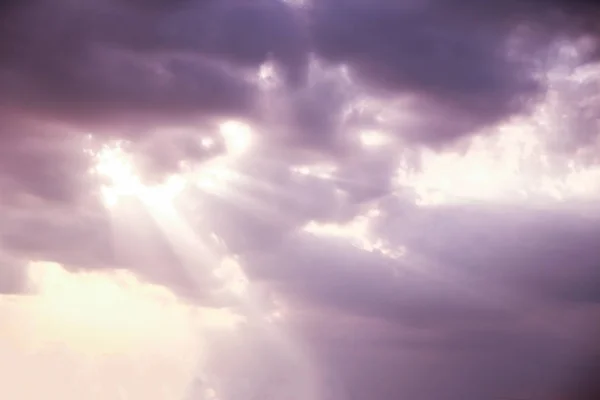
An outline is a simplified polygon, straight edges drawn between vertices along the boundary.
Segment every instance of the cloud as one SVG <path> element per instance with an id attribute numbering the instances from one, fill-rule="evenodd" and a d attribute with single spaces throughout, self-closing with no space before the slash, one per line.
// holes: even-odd
<path id="1" fill-rule="evenodd" d="M 117 397 L 119 388 L 141 396 L 161 396 L 159 385 L 171 386 L 173 399 L 194 396 L 209 399 L 287 398 L 343 400 L 353 397 L 435 399 L 511 397 L 546 398 L 562 390 L 596 345 L 592 339 L 599 298 L 598 214 L 594 208 L 599 196 L 598 117 L 597 9 L 591 2 L 446 0 L 392 2 L 385 0 L 243 1 L 58 1 L 51 6 L 37 0 L 0 3 L 0 262 L 1 359 L 10 361 L 11 398 L 35 398 L 38 390 L 60 397 L 81 396 L 96 382 L 105 398 Z M 73 371 L 91 371 L 72 386 L 63 386 Z"/>
<path id="2" fill-rule="evenodd" d="M 76 6 L 66 0 L 49 9 L 38 2 L 12 10 L 10 22 L 5 28 L 1 82 L 4 92 L 2 103 L 7 107 L 54 114 L 89 123 L 90 119 L 106 123 L 106 119 L 137 117 L 143 119 L 166 118 L 170 120 L 216 114 L 243 114 L 249 112 L 256 92 L 244 77 L 243 68 L 256 67 L 267 59 L 269 53 L 286 68 L 291 80 L 301 80 L 301 72 L 291 71 L 302 69 L 301 37 L 294 16 L 282 3 L 270 0 L 250 7 L 235 1 L 223 2 L 183 2 L 177 7 L 159 10 L 130 2 L 91 2 Z"/>
<path id="3" fill-rule="evenodd" d="M 393 322 L 406 326 L 445 327 L 494 322 L 508 324 L 519 304 L 539 302 L 558 305 L 597 305 L 599 276 L 596 267 L 600 259 L 592 239 L 599 225 L 594 215 L 579 216 L 570 212 L 537 212 L 520 208 L 499 212 L 489 208 L 449 207 L 435 210 L 413 210 L 410 216 L 393 217 L 388 214 L 370 228 L 375 238 L 389 238 L 391 249 L 403 247 L 392 259 L 380 247 L 367 254 L 352 238 L 321 237 L 313 239 L 303 236 L 290 238 L 280 247 L 266 256 L 250 263 L 258 268 L 250 271 L 255 277 L 272 282 L 278 291 L 300 305 Z"/>
<path id="4" fill-rule="evenodd" d="M 414 140 L 432 143 L 446 142 L 493 124 L 515 114 L 528 112 L 544 89 L 544 82 L 537 78 L 545 66 L 540 65 L 540 58 L 550 56 L 548 45 L 554 37 L 564 32 L 574 34 L 574 22 L 586 19 L 580 7 L 570 7 L 563 3 L 521 2 L 468 2 L 436 1 L 420 4 L 408 2 L 394 3 L 386 1 L 366 2 L 358 0 L 349 2 L 327 1 L 316 2 L 311 11 L 312 30 L 315 49 L 324 59 L 347 65 L 355 78 L 365 83 L 365 88 L 390 99 L 401 95 L 410 99 L 416 113 L 425 117 L 407 128 L 415 131 L 407 134 Z"/>
<path id="5" fill-rule="evenodd" d="M 17 295 L 0 295 L 0 309 L 2 330 L 0 348 L 6 385 L 3 390 L 6 395 L 26 399 L 38 398 L 43 394 L 69 399 L 82 397 L 146 399 L 170 397 L 181 399 L 194 398 L 206 399 L 274 395 L 278 393 L 296 393 L 300 396 L 311 396 L 309 375 L 288 350 L 275 351 L 278 344 L 259 322 L 238 313 L 242 309 L 201 306 L 185 302 L 164 286 L 149 283 L 127 270 L 82 271 L 71 272 L 58 263 L 42 261 L 27 264 L 27 292 Z"/>
<path id="6" fill-rule="evenodd" d="M 596 34 L 591 21 L 595 12 L 590 4 L 554 2 L 548 4 L 536 1 L 495 3 L 435 1 L 423 5 L 355 1 L 340 3 L 330 0 L 298 7 L 272 0 L 250 4 L 232 0 L 221 2 L 208 1 L 142 4 L 132 1 L 94 2 L 76 6 L 66 0 L 49 9 L 36 0 L 22 6 L 6 6 L 1 81 L 4 106 L 47 115 L 57 115 L 82 123 L 113 124 L 122 119 L 130 122 L 196 120 L 209 116 L 256 115 L 256 106 L 263 95 L 249 76 L 268 61 L 276 63 L 285 86 L 284 94 L 293 109 L 289 123 L 298 126 L 299 134 L 321 142 L 333 131 L 348 103 L 366 94 L 390 100 L 401 98 L 411 112 L 429 116 L 429 121 L 420 117 L 406 125 L 395 127 L 413 140 L 434 144 L 448 142 L 500 121 L 516 113 L 528 112 L 543 92 L 546 83 L 538 78 L 546 66 L 539 63 L 542 56 L 551 57 L 549 45 L 564 33 L 576 37 Z M 309 78 L 310 53 L 334 66 L 343 65 L 360 92 L 337 94 L 330 79 Z"/>
<path id="7" fill-rule="evenodd" d="M 402 394 L 418 398 L 458 399 L 467 396 L 519 396 L 544 398 L 570 389 L 571 373 L 589 358 L 586 352 L 596 344 L 593 333 L 596 329 L 599 279 L 596 267 L 600 261 L 593 239 L 598 228 L 597 213 L 579 202 L 574 208 L 554 204 L 554 208 L 536 209 L 523 205 L 506 206 L 469 204 L 428 208 L 403 208 L 404 214 L 381 203 L 381 216 L 371 219 L 366 230 L 353 231 L 352 224 L 324 227 L 311 238 L 308 232 L 287 238 L 282 245 L 268 251 L 261 257 L 247 259 L 248 271 L 253 280 L 265 282 L 285 305 L 287 317 L 317 350 L 328 369 L 335 370 L 349 393 L 370 393 L 384 399 Z M 379 248 L 400 248 L 404 250 L 394 259 Z M 385 242 L 372 249 L 368 243 L 379 239 Z M 589 371 L 583 379 L 592 379 Z"/>

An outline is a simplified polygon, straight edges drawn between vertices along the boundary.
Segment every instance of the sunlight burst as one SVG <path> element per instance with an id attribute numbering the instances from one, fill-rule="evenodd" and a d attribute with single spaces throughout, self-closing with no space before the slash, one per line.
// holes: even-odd
<path id="1" fill-rule="evenodd" d="M 121 143 L 117 143 L 113 146 L 103 146 L 101 150 L 95 154 L 95 159 L 96 163 L 92 171 L 107 181 L 101 187 L 101 195 L 106 206 L 111 207 L 115 205 L 121 197 L 136 196 L 140 194 L 144 187 L 135 173 L 132 162 L 123 149 Z"/>
<path id="2" fill-rule="evenodd" d="M 249 126 L 243 123 L 236 121 L 228 121 L 220 125 L 220 132 L 225 142 L 226 149 L 230 155 L 240 155 L 246 153 L 252 145 L 253 141 L 252 132 Z"/>
<path id="3" fill-rule="evenodd" d="M 150 186 L 143 184 L 135 169 L 132 158 L 123 148 L 121 142 L 111 146 L 105 144 L 98 153 L 94 153 L 95 163 L 92 172 L 98 176 L 104 181 L 100 188 L 102 199 L 105 205 L 110 208 L 116 206 L 120 199 L 127 197 L 134 197 L 139 199 L 151 206 L 157 207 L 168 203 L 184 190 L 186 182 L 182 176 L 172 175 L 159 184 Z"/>

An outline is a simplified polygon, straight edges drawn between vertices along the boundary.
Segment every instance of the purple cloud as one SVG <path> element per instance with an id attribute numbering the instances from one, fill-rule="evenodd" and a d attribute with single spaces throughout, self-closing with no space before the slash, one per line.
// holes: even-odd
<path id="1" fill-rule="evenodd" d="M 131 310 L 145 310 L 151 288 L 160 287 L 181 317 L 168 338 L 159 332 L 163 320 L 149 325 L 166 346 L 202 359 L 198 368 L 157 368 L 195 397 L 205 399 L 300 398 L 304 400 L 521 398 L 545 400 L 580 387 L 573 399 L 593 398 L 597 325 L 600 296 L 600 220 L 595 205 L 600 197 L 598 150 L 599 81 L 597 8 L 593 2 L 438 0 L 424 2 L 376 0 L 255 1 L 215 0 L 45 2 L 0 1 L 0 324 L 0 352 L 17 365 L 26 356 L 12 349 L 21 327 L 44 321 L 60 321 L 39 331 L 67 344 L 52 349 L 55 365 L 78 354 L 74 317 L 89 325 L 89 318 L 70 311 L 60 295 L 78 296 L 93 316 L 104 315 L 79 289 L 96 282 L 123 290 Z M 188 311 L 205 307 L 216 313 L 204 318 L 217 325 L 230 324 L 226 311 L 246 322 L 216 336 L 188 329 Z M 46 277 L 44 290 L 32 288 L 32 265 L 46 267 L 59 263 L 59 275 Z M 211 345 L 201 356 L 192 351 L 191 332 Z M 110 345 L 127 336 L 128 325 L 119 320 Z M 178 348 L 177 329 L 181 329 L 187 348 Z M 145 384 L 159 394 L 156 375 Z M 123 278 L 118 268 L 133 273 Z"/>

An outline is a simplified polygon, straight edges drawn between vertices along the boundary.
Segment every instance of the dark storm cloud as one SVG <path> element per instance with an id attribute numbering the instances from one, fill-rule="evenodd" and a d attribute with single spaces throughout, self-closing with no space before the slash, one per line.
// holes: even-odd
<path id="1" fill-rule="evenodd" d="M 243 114 L 253 107 L 256 92 L 240 74 L 240 68 L 256 67 L 270 57 L 282 66 L 287 81 L 295 86 L 304 86 L 309 51 L 331 62 L 347 64 L 365 90 L 385 96 L 404 94 L 417 97 L 423 112 L 439 114 L 440 122 L 418 123 L 408 135 L 429 136 L 426 140 L 445 141 L 527 109 L 542 88 L 535 79 L 546 44 L 560 33 L 594 32 L 595 26 L 588 22 L 594 9 L 586 2 L 570 3 L 532 1 L 520 2 L 449 1 L 441 0 L 424 3 L 350 0 L 320 0 L 307 8 L 293 9 L 281 1 L 269 0 L 250 3 L 236 0 L 216 1 L 141 2 L 122 1 L 74 3 L 62 0 L 51 5 L 38 1 L 3 3 L 2 68 L 1 80 L 4 103 L 80 116 L 100 114 L 126 114 L 133 111 L 167 115 Z M 335 129 L 331 114 L 340 114 L 339 106 L 325 96 L 292 95 L 299 98 L 297 116 L 304 135 L 327 136 Z M 523 25 L 531 29 L 522 41 L 529 46 L 518 50 L 508 42 Z M 189 56 L 184 61 L 172 54 Z M 332 93 L 326 85 L 321 91 Z"/>
<path id="2" fill-rule="evenodd" d="M 297 9 L 277 0 L 249 2 L 239 0 L 211 1 L 142 2 L 135 0 L 93 1 L 80 4 L 64 0 L 51 4 L 38 1 L 3 3 L 0 73 L 1 103 L 3 107 L 86 123 L 167 124 L 216 116 L 258 117 L 262 112 L 273 113 L 272 107 L 261 109 L 261 90 L 247 78 L 265 60 L 274 60 L 285 79 L 279 100 L 290 108 L 280 126 L 266 127 L 266 131 L 283 130 L 293 133 L 294 142 L 331 150 L 332 144 L 355 128 L 379 125 L 411 140 L 440 145 L 530 109 L 544 93 L 545 83 L 538 78 L 552 56 L 548 45 L 563 35 L 597 34 L 593 19 L 595 10 L 591 3 L 439 0 L 428 2 L 352 1 L 322 0 Z M 411 119 L 382 125 L 371 116 L 348 115 L 350 105 L 365 94 L 393 101 L 400 96 L 410 101 L 400 107 Z M 353 85 L 325 76 L 307 77 L 310 53 L 327 66 L 345 65 Z"/>
<path id="3" fill-rule="evenodd" d="M 139 111 L 176 117 L 210 113 L 243 114 L 251 110 L 254 93 L 252 87 L 241 74 L 241 67 L 256 67 L 270 56 L 281 63 L 291 81 L 300 82 L 304 62 L 303 39 L 298 29 L 299 23 L 283 3 L 270 1 L 249 5 L 239 1 L 216 2 L 182 2 L 164 9 L 127 2 L 88 2 L 81 4 L 64 1 L 49 4 L 33 1 L 5 12 L 0 52 L 2 56 L 0 82 L 3 89 L 2 102 L 9 106 L 47 110 L 73 116 L 85 117 L 89 114 L 116 115 Z"/>
<path id="4" fill-rule="evenodd" d="M 5 117 L 0 115 L 0 197 L 0 202 L 5 206 L 31 207 L 35 208 L 46 201 L 51 204 L 67 203 L 72 204 L 84 195 L 82 191 L 90 188 L 87 176 L 89 164 L 81 150 L 83 141 L 73 135 L 65 134 L 60 127 L 50 124 Z"/>
<path id="5" fill-rule="evenodd" d="M 554 39 L 568 35 L 576 37 L 583 32 L 599 33 L 593 19 L 599 15 L 591 2 L 570 3 L 531 1 L 458 1 L 402 2 L 353 0 L 349 1 L 326 0 L 316 2 L 311 14 L 312 31 L 315 49 L 320 56 L 332 62 L 347 64 L 356 78 L 378 94 L 390 97 L 400 94 L 415 96 L 418 100 L 415 112 L 424 117 L 413 125 L 396 127 L 411 139 L 435 143 L 445 142 L 498 122 L 513 114 L 527 112 L 543 93 L 545 83 L 537 78 L 551 57 L 548 46 Z"/>

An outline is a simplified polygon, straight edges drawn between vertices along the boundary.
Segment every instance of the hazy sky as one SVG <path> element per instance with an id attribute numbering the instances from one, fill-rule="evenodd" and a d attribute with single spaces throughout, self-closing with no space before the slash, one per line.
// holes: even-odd
<path id="1" fill-rule="evenodd" d="M 599 372 L 600 263 L 600 9 L 589 0 L 1 0 L 0 5 L 0 374 L 2 398 L 18 400 L 58 399 L 71 400 L 406 400 L 597 399 L 588 385 Z"/>

